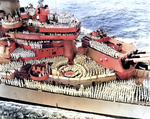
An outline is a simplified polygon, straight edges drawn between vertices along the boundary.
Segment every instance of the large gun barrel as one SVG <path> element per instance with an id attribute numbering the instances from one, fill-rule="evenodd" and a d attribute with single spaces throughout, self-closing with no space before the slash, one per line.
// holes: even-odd
<path id="1" fill-rule="evenodd" d="M 137 58 L 133 58 L 125 59 L 126 62 L 133 61 L 135 63 L 146 61 L 150 61 L 150 56 L 148 57 Z"/>
<path id="2" fill-rule="evenodd" d="M 150 57 L 150 53 L 146 54 L 136 54 L 132 55 L 132 57 L 136 57 L 141 58 Z"/>
<path id="3" fill-rule="evenodd" d="M 143 62 L 145 62 L 149 61 L 147 62 L 149 63 L 150 59 L 150 56 L 147 56 L 150 54 L 141 54 L 142 58 L 138 57 L 140 58 L 135 57 L 137 58 L 128 58 L 123 60 L 125 61 L 124 64 L 132 64 L 130 63 L 134 64 L 132 63 L 137 63 L 136 68 L 139 69 L 149 70 L 150 72 L 150 68 L 149 64 L 148 64 Z"/>

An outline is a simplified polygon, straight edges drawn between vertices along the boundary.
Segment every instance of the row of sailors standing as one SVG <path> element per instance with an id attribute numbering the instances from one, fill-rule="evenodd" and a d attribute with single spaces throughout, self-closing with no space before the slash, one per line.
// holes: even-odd
<path id="1" fill-rule="evenodd" d="M 18 48 L 15 49 L 11 54 L 11 58 L 16 59 L 18 59 L 20 57 L 25 57 L 23 58 L 31 57 L 35 57 L 36 55 L 34 51 L 32 50 L 27 50 L 23 48 L 18 47 Z"/>
<path id="2" fill-rule="evenodd" d="M 20 17 L 17 15 L 16 15 L 12 17 L 11 15 L 8 15 L 6 16 L 1 19 L 1 23 L 4 24 L 14 24 L 22 20 L 21 17 Z"/>
<path id="3" fill-rule="evenodd" d="M 76 18 L 72 19 L 74 21 L 70 22 L 68 23 L 70 24 L 60 24 L 60 22 L 58 23 L 51 21 L 49 24 L 45 22 L 42 22 L 42 23 L 37 20 L 35 20 L 29 19 L 27 23 L 28 25 L 33 26 L 41 27 L 48 28 L 68 28 L 75 27 L 79 25 L 81 21 L 79 19 Z M 51 20 L 49 17 L 48 20 Z"/>
<path id="4" fill-rule="evenodd" d="M 32 49 L 42 49 L 43 47 L 42 43 L 38 41 L 37 42 L 35 41 L 30 41 L 19 39 L 15 39 L 16 43 L 21 44 L 19 45 L 24 45 L 31 46 Z"/>

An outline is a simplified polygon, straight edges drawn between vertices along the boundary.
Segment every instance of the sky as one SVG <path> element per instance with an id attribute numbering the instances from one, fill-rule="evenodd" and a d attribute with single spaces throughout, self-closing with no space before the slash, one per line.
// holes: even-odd
<path id="1" fill-rule="evenodd" d="M 20 6 L 23 7 L 24 7 L 30 4 L 31 2 L 35 8 L 36 6 L 37 8 L 38 2 L 39 0 L 20 0 Z M 44 2 L 44 6 L 46 4 L 48 4 L 50 8 L 54 8 L 57 4 L 59 4 L 65 0 L 44 0 L 43 4 Z"/>

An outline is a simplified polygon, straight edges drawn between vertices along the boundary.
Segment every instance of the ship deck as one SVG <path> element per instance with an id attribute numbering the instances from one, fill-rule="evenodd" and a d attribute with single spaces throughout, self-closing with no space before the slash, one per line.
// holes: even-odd
<path id="1" fill-rule="evenodd" d="M 150 116 L 150 107 L 148 106 L 137 105 L 124 103 L 107 101 L 103 100 L 92 99 L 88 98 L 80 97 L 76 97 L 58 94 L 53 93 L 49 93 L 40 91 L 33 90 L 21 88 L 10 86 L 0 84 L 0 93 L 1 97 L 6 98 L 14 99 L 15 100 L 22 101 L 39 104 L 46 105 L 63 108 L 75 110 L 88 112 L 100 114 L 104 114 L 108 115 L 124 117 L 135 118 L 149 118 Z"/>

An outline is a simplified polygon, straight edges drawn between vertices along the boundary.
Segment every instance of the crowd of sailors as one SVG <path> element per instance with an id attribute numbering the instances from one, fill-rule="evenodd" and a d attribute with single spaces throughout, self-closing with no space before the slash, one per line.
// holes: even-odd
<path id="1" fill-rule="evenodd" d="M 14 59 L 19 59 L 21 57 L 25 58 L 30 57 L 35 57 L 36 55 L 34 51 L 32 50 L 27 50 L 23 48 L 18 47 L 18 48 L 15 49 L 11 54 L 11 58 Z"/>

